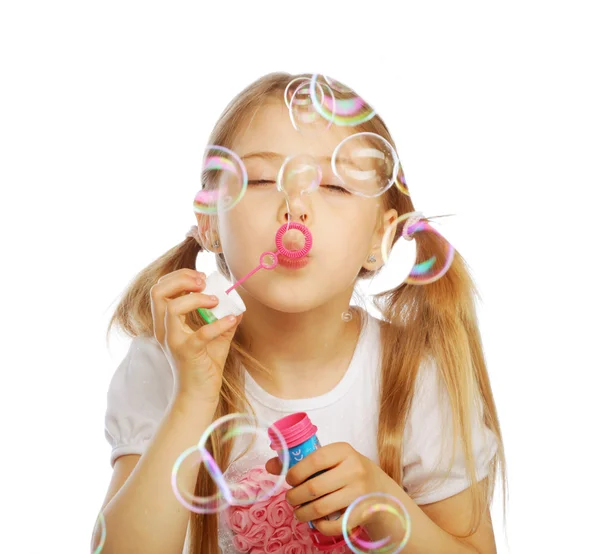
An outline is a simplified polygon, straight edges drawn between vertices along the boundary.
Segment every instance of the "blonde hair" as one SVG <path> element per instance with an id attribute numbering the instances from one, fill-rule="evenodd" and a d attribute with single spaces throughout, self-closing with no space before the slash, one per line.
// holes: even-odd
<path id="1" fill-rule="evenodd" d="M 502 437 L 479 334 L 474 299 L 478 294 L 463 257 L 457 251 L 448 272 L 440 279 L 427 285 L 410 285 L 405 283 L 376 297 L 376 302 L 383 315 L 381 330 L 382 347 L 380 405 L 377 442 L 380 467 L 398 483 L 402 484 L 403 435 L 412 400 L 419 368 L 425 357 L 429 356 L 435 363 L 448 394 L 453 417 L 454 453 L 458 439 L 461 443 L 471 484 L 470 491 L 473 504 L 471 534 L 478 528 L 484 510 L 491 504 L 498 468 L 502 477 L 504 508 L 507 494 L 505 461 Z M 149 291 L 160 277 L 181 268 L 195 268 L 195 260 L 201 247 L 194 238 L 187 237 L 140 272 L 127 287 L 108 325 L 107 336 L 115 323 L 131 337 L 141 335 L 154 336 Z M 278 71 L 261 77 L 236 96 L 225 108 L 207 143 L 230 147 L 251 114 L 256 113 L 267 99 L 280 98 L 291 79 L 311 75 L 292 75 Z M 230 413 L 253 411 L 245 395 L 243 366 L 265 372 L 269 370 L 248 354 L 234 336 L 224 369 L 223 384 L 215 419 Z M 498 447 L 483 488 L 477 487 L 471 430 L 472 414 L 479 401 L 483 408 L 483 422 L 496 436 Z M 191 513 L 190 553 L 218 552 L 218 520 L 215 515 L 203 516 Z M 429 232 L 415 234 L 417 263 L 431 258 L 444 259 L 448 245 L 442 236 Z M 384 209 L 395 208 L 399 214 L 416 211 L 410 197 L 393 186 L 383 196 Z M 223 443 L 214 436 L 209 449 L 220 467 L 227 467 L 231 453 L 231 442 Z M 384 122 L 377 116 L 353 129 L 373 132 L 394 143 Z M 209 496 L 216 491 L 206 472 L 200 472 L 195 493 L 199 496 Z M 223 254 L 217 254 L 217 265 L 222 274 L 230 276 Z M 194 328 L 204 324 L 195 310 L 188 317 L 188 324 Z M 372 277 L 374 273 L 362 268 L 358 278 Z M 395 231 L 394 242 L 402 235 L 401 223 Z"/>

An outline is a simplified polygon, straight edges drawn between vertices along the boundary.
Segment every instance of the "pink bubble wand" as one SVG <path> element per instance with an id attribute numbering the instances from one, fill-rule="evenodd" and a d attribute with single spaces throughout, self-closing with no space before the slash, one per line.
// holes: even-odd
<path id="1" fill-rule="evenodd" d="M 278 264 L 278 254 L 282 254 L 291 259 L 300 259 L 307 255 L 311 249 L 313 240 L 309 229 L 301 223 L 292 222 L 282 225 L 278 230 L 275 239 L 277 249 L 276 252 L 263 252 L 260 257 L 260 261 L 259 265 L 225 291 L 228 295 L 234 289 L 262 268 L 268 270 L 274 269 Z M 304 235 L 305 241 L 303 248 L 296 251 L 291 251 L 283 246 L 283 235 L 289 230 L 294 229 L 299 231 Z M 267 256 L 272 256 L 274 260 L 272 264 L 265 264 L 263 259 Z"/>

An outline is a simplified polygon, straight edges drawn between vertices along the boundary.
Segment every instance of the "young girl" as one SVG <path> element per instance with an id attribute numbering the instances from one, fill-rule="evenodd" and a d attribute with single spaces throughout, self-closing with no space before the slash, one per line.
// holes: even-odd
<path id="1" fill-rule="evenodd" d="M 382 237 L 400 215 L 415 211 L 410 197 L 394 185 L 379 196 L 364 197 L 325 181 L 312 193 L 286 198 L 274 185 L 281 165 L 288 155 L 304 153 L 326 161 L 340 141 L 354 133 L 371 132 L 394 144 L 386 126 L 377 115 L 355 126 L 332 125 L 325 133 L 300 132 L 292 125 L 283 95 L 290 81 L 311 76 L 276 73 L 261 77 L 233 99 L 220 118 L 208 142 L 235 151 L 248 169 L 248 188 L 234 208 L 213 214 L 196 213 L 198 229 L 139 273 L 125 293 L 108 327 L 117 324 L 134 338 L 109 387 L 106 426 L 114 472 L 102 509 L 107 532 L 103 553 L 180 554 L 186 543 L 191 553 L 219 553 L 219 515 L 189 513 L 173 494 L 170 477 L 175 461 L 215 419 L 230 413 L 253 413 L 268 423 L 295 412 L 306 412 L 317 427 L 322 448 L 289 471 L 287 499 L 299 522 L 315 521 L 316 528 L 326 536 L 341 535 L 341 520 L 319 519 L 349 506 L 357 497 L 371 493 L 391 494 L 407 508 L 412 524 L 406 554 L 496 552 L 489 511 L 497 468 L 504 474 L 503 444 L 476 320 L 474 286 L 462 257 L 457 252 L 443 277 L 428 284 L 402 284 L 378 297 L 382 320 L 349 303 L 357 280 L 370 278 L 383 266 Z M 298 221 L 310 229 L 314 242 L 305 264 L 283 263 L 271 271 L 260 270 L 236 289 L 247 307 L 244 315 L 204 324 L 196 309 L 216 307 L 216 301 L 203 293 L 206 275 L 194 269 L 199 250 L 214 252 L 220 273 L 234 283 L 256 267 L 261 253 L 274 250 L 274 233 L 288 221 Z M 178 478 L 181 488 L 206 498 L 216 491 L 213 481 L 196 467 L 182 467 Z M 449 246 L 438 233 L 414 232 L 418 261 L 445 257 Z M 229 467 L 233 445 L 214 436 L 208 448 L 220 468 Z M 313 552 L 312 547 L 281 545 L 280 552 Z M 393 230 L 393 241 L 403 240 L 403 223 Z M 280 465 L 270 460 L 265 469 L 276 474 Z M 327 473 L 306 480 L 322 469 Z"/>

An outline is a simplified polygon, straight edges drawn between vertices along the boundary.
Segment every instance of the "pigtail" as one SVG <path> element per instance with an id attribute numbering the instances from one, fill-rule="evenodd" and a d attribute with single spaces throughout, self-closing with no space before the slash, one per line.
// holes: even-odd
<path id="1" fill-rule="evenodd" d="M 419 367 L 428 357 L 436 364 L 441 385 L 447 390 L 453 417 L 453 462 L 459 438 L 464 451 L 473 505 L 470 535 L 478 528 L 483 511 L 489 506 L 492 499 L 497 466 L 501 466 L 504 477 L 504 454 L 498 419 L 484 359 L 476 317 L 474 298 L 477 292 L 464 260 L 458 252 L 454 251 L 454 258 L 446 273 L 437 281 L 422 285 L 402 283 L 399 287 L 376 296 L 375 301 L 387 324 L 382 327 L 382 353 L 381 402 L 378 435 L 378 446 L 381 468 L 398 482 L 402 484 L 402 437 L 414 393 Z M 484 492 L 477 486 L 471 431 L 472 412 L 479 402 L 483 403 L 483 421 L 498 438 L 498 451 L 492 461 Z M 417 264 L 434 257 L 442 264 L 450 248 L 443 236 L 434 231 L 414 233 L 417 250 Z M 395 240 L 401 237 L 401 228 L 399 224 Z M 442 469 L 449 473 L 450 467 Z M 423 492 L 426 487 L 414 492 Z"/>

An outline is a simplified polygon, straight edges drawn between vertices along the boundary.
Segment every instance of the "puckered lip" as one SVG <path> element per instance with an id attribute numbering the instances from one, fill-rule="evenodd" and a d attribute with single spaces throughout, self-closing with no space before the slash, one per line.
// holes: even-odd
<path id="1" fill-rule="evenodd" d="M 301 258 L 291 258 L 287 256 L 283 253 L 278 252 L 277 247 L 276 245 L 272 245 L 271 249 L 268 251 L 275 253 L 277 253 L 278 259 L 283 259 L 291 261 L 300 260 L 305 260 L 312 257 L 311 256 L 312 252 L 310 251 L 304 256 Z M 289 250 L 293 252 L 295 251 L 290 248 Z M 299 251 L 303 248 L 298 248 Z"/>
<path id="2" fill-rule="evenodd" d="M 290 258 L 282 254 L 278 254 L 278 263 L 286 267 L 302 267 L 306 265 L 310 261 L 310 257 L 311 256 L 307 255 L 301 258 Z"/>
<path id="3" fill-rule="evenodd" d="M 311 257 L 310 253 L 309 253 L 304 256 L 300 258 L 293 258 L 289 257 L 282 253 L 278 253 L 278 259 L 283 259 L 291 261 L 294 261 L 305 260 Z"/>

